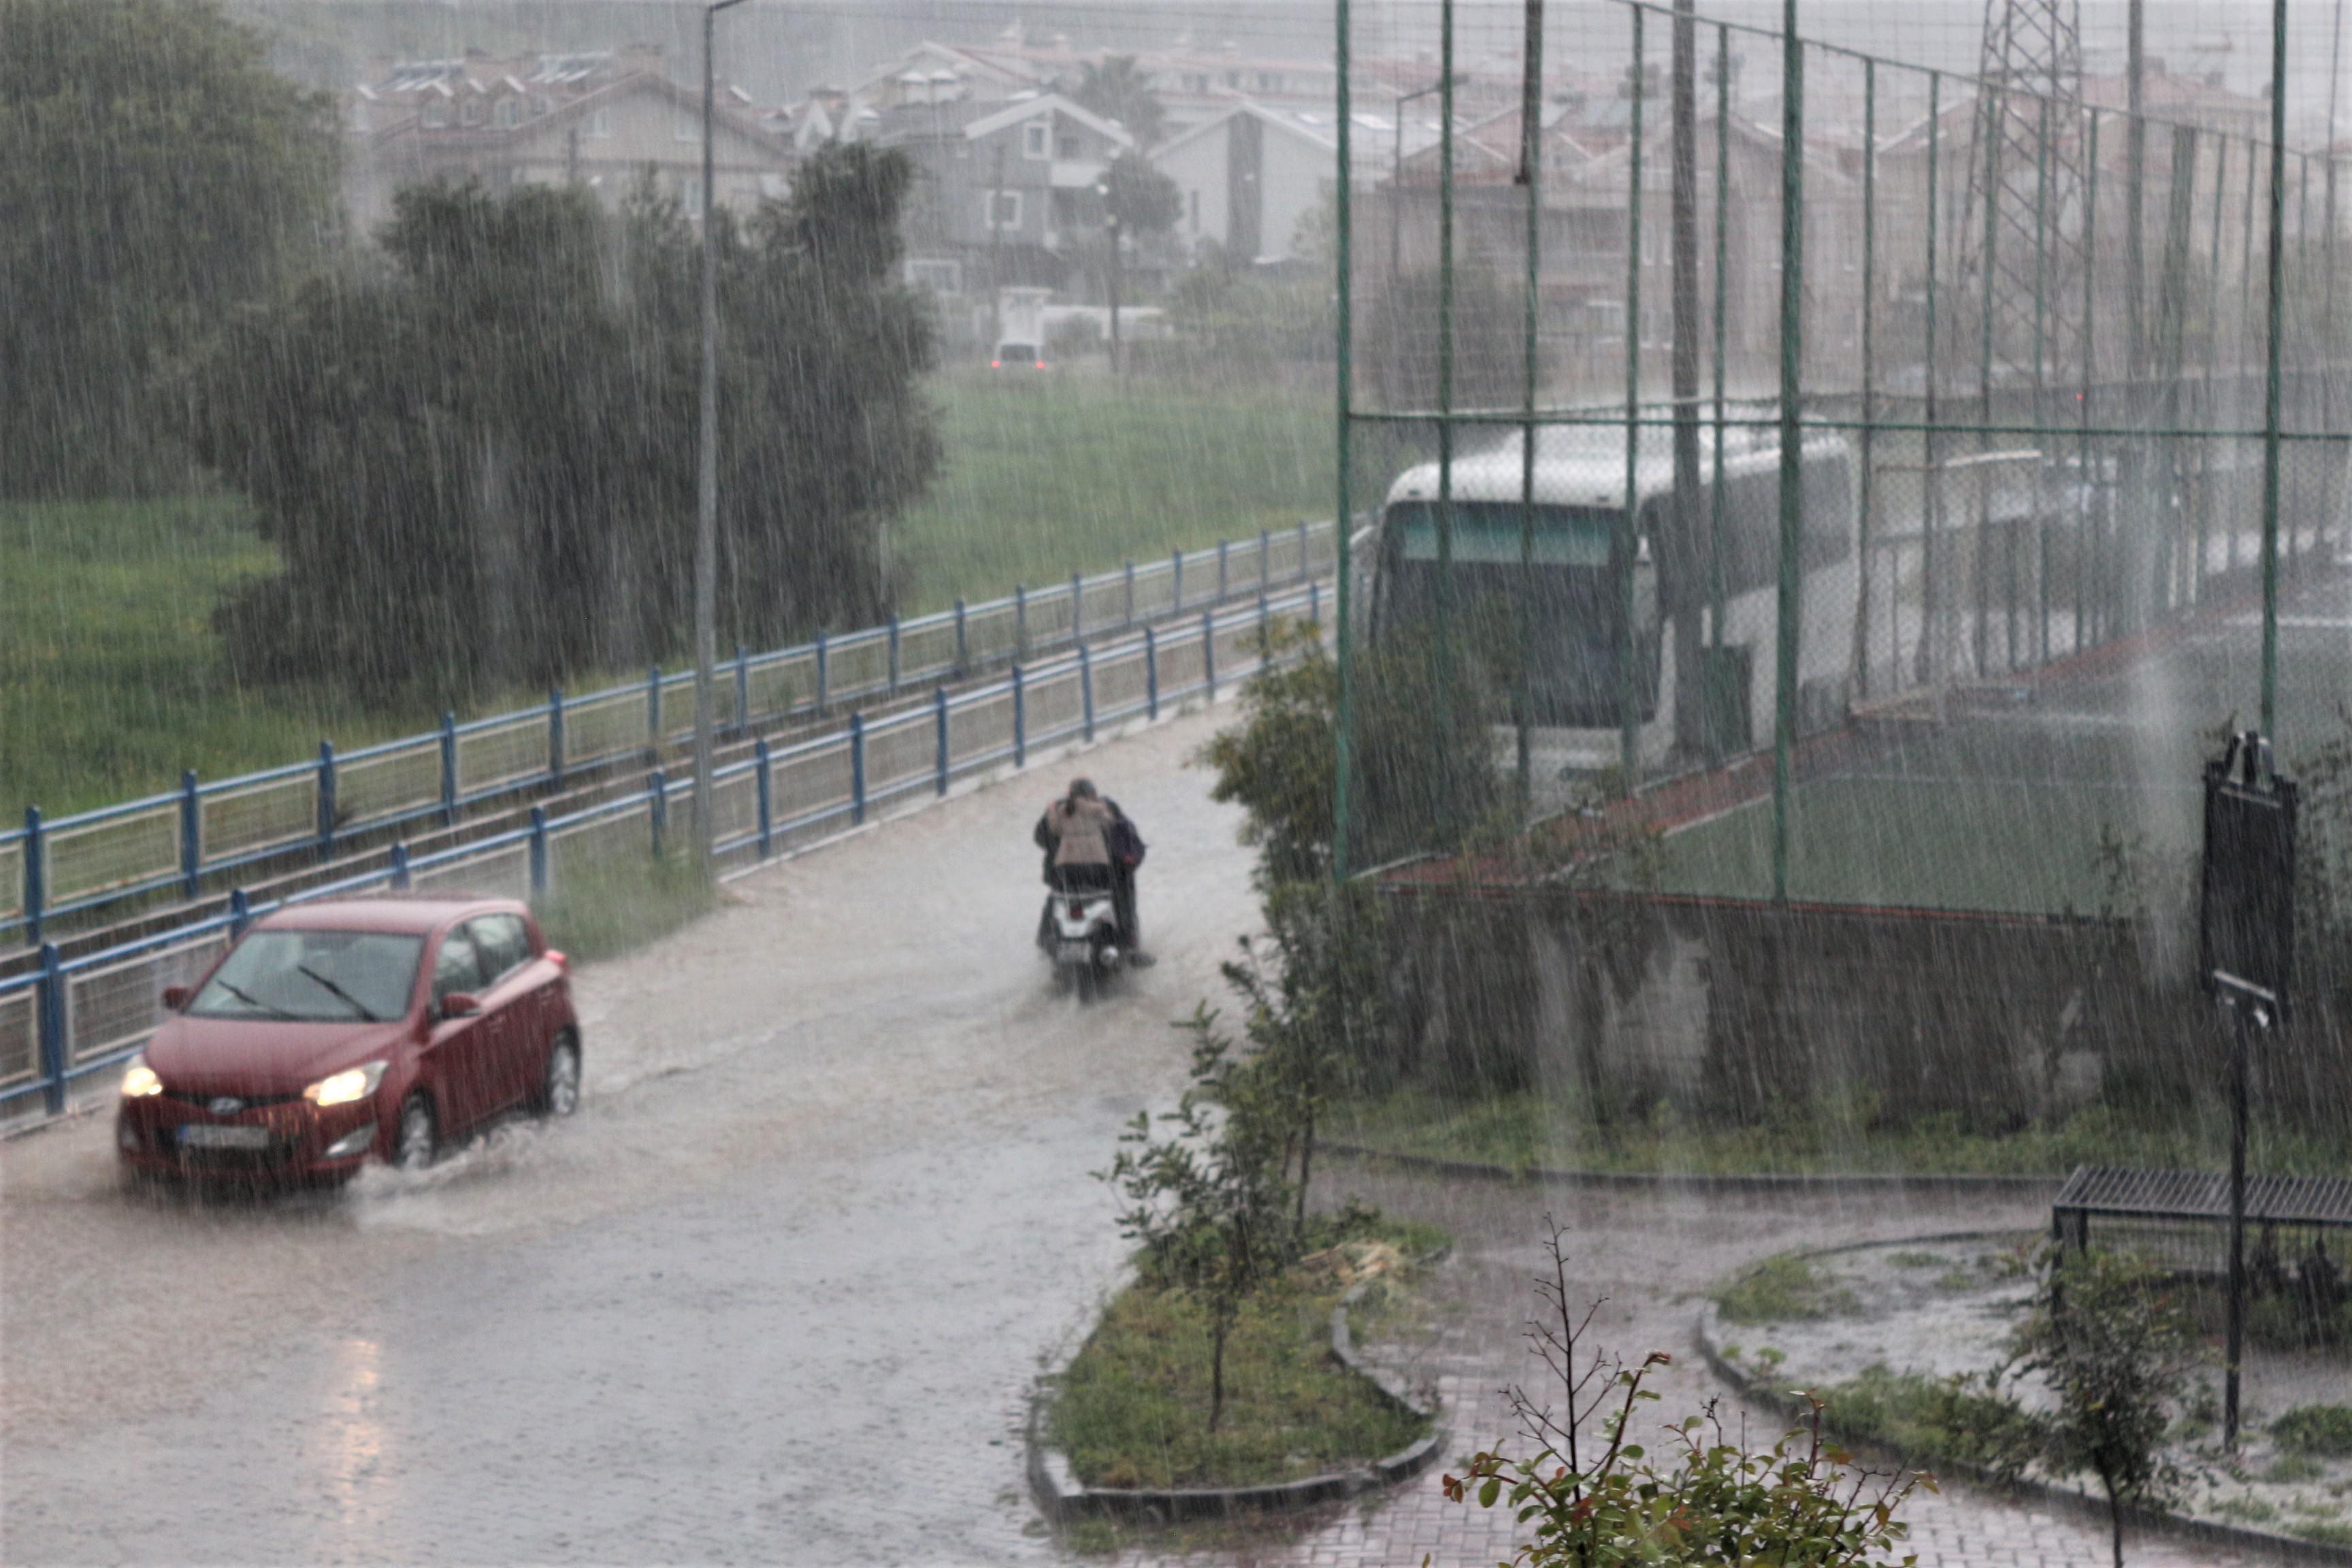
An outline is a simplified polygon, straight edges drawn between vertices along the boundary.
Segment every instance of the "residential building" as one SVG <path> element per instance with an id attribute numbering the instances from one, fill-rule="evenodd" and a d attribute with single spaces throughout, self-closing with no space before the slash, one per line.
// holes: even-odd
<path id="1" fill-rule="evenodd" d="M 1152 163 L 1175 182 L 1183 200 L 1176 237 L 1196 254 L 1213 247 L 1232 263 L 1279 263 L 1298 254 L 1300 226 L 1325 199 L 1336 176 L 1337 123 L 1329 110 L 1279 109 L 1247 100 L 1232 105 L 1210 120 L 1165 138 L 1150 154 Z M 1360 182 L 1386 169 L 1391 123 L 1374 115 L 1358 115 L 1352 149 Z"/>

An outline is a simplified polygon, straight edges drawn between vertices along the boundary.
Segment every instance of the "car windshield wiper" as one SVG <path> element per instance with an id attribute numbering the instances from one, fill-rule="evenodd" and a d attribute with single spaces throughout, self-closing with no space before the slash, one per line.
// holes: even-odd
<path id="1" fill-rule="evenodd" d="M 306 964 L 298 963 L 294 966 L 298 972 L 317 984 L 351 1007 L 358 1017 L 365 1021 L 377 1022 L 384 1021 L 334 981 Z"/>
<path id="2" fill-rule="evenodd" d="M 265 1003 L 235 984 L 216 976 L 213 983 L 255 1010 L 271 1017 L 286 1020 L 294 1020 L 296 1015 L 270 1004 Z"/>

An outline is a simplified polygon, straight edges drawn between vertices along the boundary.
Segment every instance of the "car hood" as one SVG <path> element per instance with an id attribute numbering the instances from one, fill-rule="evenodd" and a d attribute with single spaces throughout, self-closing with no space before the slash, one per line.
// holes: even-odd
<path id="1" fill-rule="evenodd" d="M 181 1016 L 167 1020 L 146 1047 L 146 1060 L 169 1091 L 253 1095 L 297 1093 L 320 1077 L 363 1061 L 391 1057 L 407 1033 L 407 1022 L 365 1023 L 202 1018 Z"/>

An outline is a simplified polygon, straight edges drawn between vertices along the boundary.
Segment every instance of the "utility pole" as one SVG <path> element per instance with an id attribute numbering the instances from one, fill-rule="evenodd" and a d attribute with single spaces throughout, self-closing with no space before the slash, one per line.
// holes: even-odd
<path id="1" fill-rule="evenodd" d="M 1109 321 L 1109 356 L 1111 371 L 1115 377 L 1119 374 L 1121 359 L 1120 322 L 1119 316 L 1121 271 L 1121 227 L 1117 213 L 1107 214 L 1107 227 L 1109 249 L 1108 289 Z"/>
<path id="2" fill-rule="evenodd" d="M 1006 146 L 1001 136 L 994 153 L 993 175 L 989 212 L 990 356 L 993 357 L 1002 340 L 1001 293 L 1003 285 L 1000 268 L 1003 183 Z"/>
<path id="3" fill-rule="evenodd" d="M 1664 590 L 1685 604 L 1696 603 L 1701 477 L 1699 443 L 1700 333 L 1696 108 L 1696 0 L 1675 0 L 1672 41 L 1671 86 L 1673 132 L 1671 186 L 1673 449 L 1674 471 L 1673 538 L 1659 553 Z M 1701 678 L 1703 645 L 1696 616 L 1677 614 L 1675 655 L 1677 671 L 1675 739 L 1678 747 L 1692 752 L 1703 745 L 1708 681 Z"/>
<path id="4" fill-rule="evenodd" d="M 694 556 L 695 715 L 693 744 L 694 840 L 698 862 L 706 876 L 712 870 L 715 838 L 712 769 L 714 751 L 716 634 L 715 630 L 717 499 L 717 260 L 713 237 L 715 63 L 713 54 L 716 14 L 744 0 L 712 0 L 704 6 L 701 215 L 701 359 L 697 526 Z"/>

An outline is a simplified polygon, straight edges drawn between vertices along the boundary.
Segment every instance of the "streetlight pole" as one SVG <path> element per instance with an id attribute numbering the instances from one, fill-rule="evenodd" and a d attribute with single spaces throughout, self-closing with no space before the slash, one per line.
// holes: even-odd
<path id="1" fill-rule="evenodd" d="M 693 756 L 694 839 L 698 867 L 707 876 L 713 868 L 715 839 L 713 789 L 716 637 L 715 625 L 717 500 L 717 261 L 712 232 L 714 164 L 715 71 L 713 50 L 716 14 L 744 0 L 712 0 L 704 6 L 703 52 L 702 161 L 700 200 L 702 268 L 698 512 L 694 558 L 695 678 Z"/>

